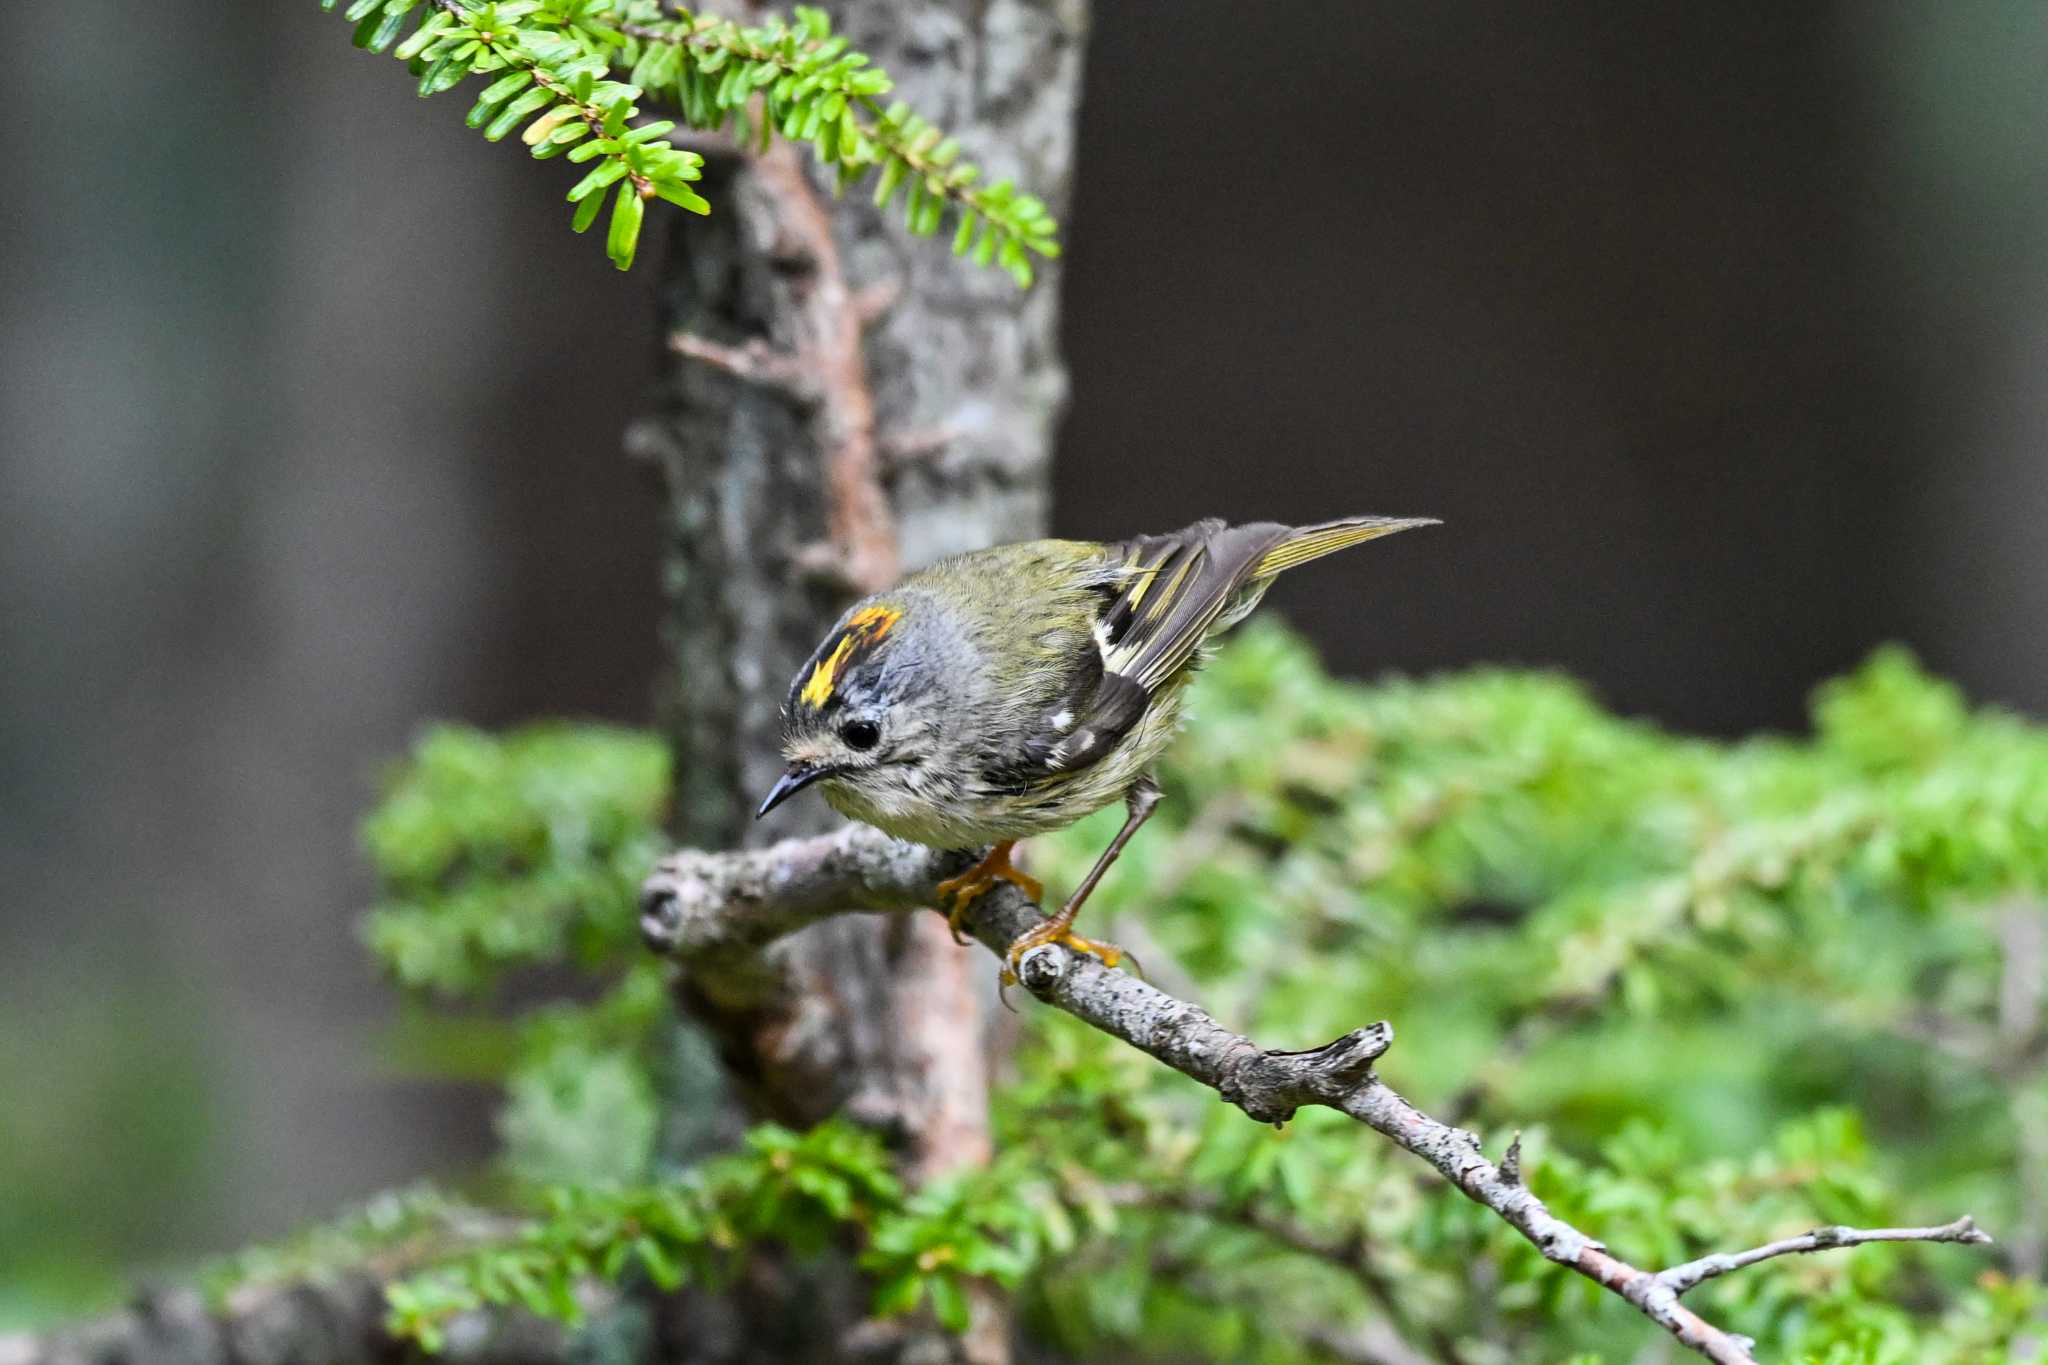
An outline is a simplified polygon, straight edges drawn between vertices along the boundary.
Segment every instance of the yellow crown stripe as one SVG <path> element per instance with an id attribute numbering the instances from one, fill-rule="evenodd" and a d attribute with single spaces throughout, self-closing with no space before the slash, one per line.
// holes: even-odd
<path id="1" fill-rule="evenodd" d="M 848 622 L 848 630 L 860 631 L 869 636 L 871 642 L 879 640 L 901 618 L 902 612 L 885 606 L 871 606 L 853 615 Z"/>
<path id="2" fill-rule="evenodd" d="M 855 653 L 870 648 L 884 637 L 901 617 L 902 613 L 892 608 L 877 606 L 864 609 L 850 617 L 834 649 L 816 664 L 799 695 L 799 702 L 813 708 L 821 708 L 832 696 L 840 673 Z"/>
<path id="3" fill-rule="evenodd" d="M 855 637 L 850 633 L 842 636 L 834 651 L 816 665 L 800 694 L 800 701 L 813 708 L 822 707 L 832 694 L 836 674 L 853 647 Z"/>

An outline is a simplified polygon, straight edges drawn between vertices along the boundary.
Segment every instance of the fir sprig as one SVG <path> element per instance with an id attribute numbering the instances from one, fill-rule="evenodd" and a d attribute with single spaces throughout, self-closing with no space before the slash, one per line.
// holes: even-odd
<path id="1" fill-rule="evenodd" d="M 592 227 L 611 190 L 607 252 L 621 270 L 631 266 L 648 199 L 660 197 L 701 215 L 712 207 L 691 185 L 701 178 L 702 157 L 673 143 L 674 121 L 635 122 L 650 91 L 670 103 L 690 127 L 706 131 L 732 131 L 742 144 L 765 148 L 774 136 L 809 144 L 842 191 L 874 171 L 876 205 L 886 207 L 903 191 L 904 224 L 916 236 L 934 235 L 952 213 L 954 253 L 1003 268 L 1022 287 L 1033 279 L 1033 258 L 1058 256 L 1057 224 L 1043 201 L 1003 179 L 984 185 L 980 167 L 962 158 L 960 144 L 900 102 L 881 103 L 894 84 L 811 6 L 752 25 L 678 9 L 666 12 L 657 0 L 351 0 L 346 9 L 359 47 L 395 55 L 411 64 L 422 96 L 441 93 L 471 76 L 494 76 L 467 118 L 495 142 L 519 127 L 535 158 L 599 163 L 569 192 L 577 232 Z M 425 15 L 411 35 L 399 40 L 414 14 Z"/>
<path id="2" fill-rule="evenodd" d="M 1032 281 L 1031 256 L 1058 256 L 1057 224 L 1042 201 L 1003 179 L 984 186 L 980 167 L 962 158 L 960 144 L 898 101 L 882 104 L 894 83 L 831 29 L 829 17 L 814 7 L 796 6 L 793 23 L 775 17 L 753 26 L 681 10 L 664 17 L 654 0 L 633 0 L 619 29 L 633 41 L 624 54 L 634 81 L 668 93 L 693 127 L 716 130 L 733 127 L 740 141 L 764 146 L 772 135 L 810 143 L 821 163 L 833 169 L 842 191 L 876 169 L 875 204 L 886 208 L 905 187 L 904 212 L 907 230 L 924 237 L 938 232 L 950 207 L 956 223 L 952 249 L 982 265 L 998 263 L 1023 287 Z"/>
<path id="3" fill-rule="evenodd" d="M 485 1305 L 515 1306 L 574 1325 L 584 1317 L 580 1293 L 593 1283 L 641 1273 L 661 1288 L 724 1284 L 741 1265 L 747 1248 L 767 1243 L 810 1255 L 845 1238 L 865 1243 L 860 1263 L 876 1277 L 875 1312 L 885 1315 L 907 1312 L 929 1297 L 943 1324 L 957 1333 L 968 1326 L 967 1283 L 982 1276 L 1013 1285 L 1045 1244 L 1037 1225 L 1044 1201 L 1018 1201 L 1027 1173 L 1012 1168 L 1001 1181 L 985 1171 L 911 1194 L 891 1173 L 889 1153 L 877 1136 L 835 1119 L 801 1134 L 768 1123 L 750 1130 L 741 1149 L 655 1184 L 556 1186 L 541 1192 L 539 1216 L 523 1220 L 511 1232 L 432 1258 L 387 1288 L 390 1330 L 433 1351 L 441 1349 L 448 1320 Z"/>
<path id="4" fill-rule="evenodd" d="M 635 125 L 641 89 L 611 79 L 601 29 L 591 26 L 592 0 L 544 5 L 538 0 L 506 0 L 469 6 L 454 0 L 352 0 L 344 15 L 356 22 L 355 44 L 372 51 L 391 50 L 414 69 L 422 98 L 448 90 L 471 76 L 495 76 L 470 111 L 466 121 L 494 143 L 525 124 L 522 138 L 537 160 L 567 154 L 572 161 L 599 163 L 568 192 L 576 207 L 572 225 L 579 234 L 595 223 L 609 189 L 615 184 L 606 253 L 621 270 L 629 268 L 636 252 L 647 199 L 659 197 L 702 215 L 711 206 L 689 186 L 701 177 L 702 157 L 667 140 L 673 121 Z M 397 41 L 409 16 L 424 6 L 429 12 L 410 36 Z M 332 9 L 338 0 L 322 0 L 323 7 Z"/>

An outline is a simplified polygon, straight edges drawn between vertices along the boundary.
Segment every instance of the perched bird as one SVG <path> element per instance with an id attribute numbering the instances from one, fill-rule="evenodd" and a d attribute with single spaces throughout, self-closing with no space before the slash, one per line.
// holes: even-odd
<path id="1" fill-rule="evenodd" d="M 762 802 L 757 818 L 814 783 L 832 809 L 899 838 L 946 850 L 993 847 L 975 867 L 939 886 L 957 939 L 965 908 L 1001 879 L 1038 900 L 1043 888 L 1009 862 L 1016 841 L 1063 827 L 1121 798 L 1127 820 L 1059 912 L 1009 945 L 1006 981 L 1029 950 L 1053 941 L 1116 965 L 1122 950 L 1072 933 L 1076 912 L 1160 798 L 1150 770 L 1177 728 L 1188 683 L 1210 639 L 1248 615 L 1280 572 L 1352 545 L 1425 524 L 1435 519 L 1354 517 L 1307 527 L 1205 520 L 1173 533 L 1108 543 L 1040 539 L 949 557 L 854 605 L 842 616 L 792 682 L 783 720 L 786 769 Z"/>

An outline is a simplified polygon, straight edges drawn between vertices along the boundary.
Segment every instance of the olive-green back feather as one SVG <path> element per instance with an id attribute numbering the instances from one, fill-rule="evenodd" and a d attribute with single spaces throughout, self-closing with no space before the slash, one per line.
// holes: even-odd
<path id="1" fill-rule="evenodd" d="M 942 615 L 962 629 L 978 669 L 954 680 L 954 701 L 975 713 L 993 783 L 1023 791 L 1042 781 L 1063 780 L 1111 752 L 1193 663 L 1203 642 L 1250 611 L 1279 572 L 1354 544 L 1429 522 L 1423 519 L 1357 517 L 1303 528 L 1263 522 L 1234 527 L 1212 518 L 1171 533 L 1106 544 L 1046 540 L 998 547 L 945 560 L 914 576 L 869 612 L 905 610 L 912 639 L 933 629 L 931 617 Z"/>

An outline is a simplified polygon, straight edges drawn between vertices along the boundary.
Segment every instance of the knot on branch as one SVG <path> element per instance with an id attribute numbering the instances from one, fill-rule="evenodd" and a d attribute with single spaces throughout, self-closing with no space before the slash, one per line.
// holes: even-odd
<path id="1" fill-rule="evenodd" d="M 1035 996 L 1042 997 L 1057 984 L 1065 973 L 1069 958 L 1068 952 L 1052 945 L 1042 945 L 1026 953 L 1017 963 L 1015 968 L 1019 983 Z"/>
<path id="2" fill-rule="evenodd" d="M 675 880 L 664 863 L 643 885 L 640 897 L 639 927 L 643 942 L 650 950 L 663 955 L 676 952 L 683 940 L 684 907 Z"/>
<path id="3" fill-rule="evenodd" d="M 675 890 L 656 874 L 643 887 L 640 898 L 639 928 L 643 942 L 651 951 L 665 955 L 675 950 L 680 940 L 681 910 Z"/>
<path id="4" fill-rule="evenodd" d="M 725 947 L 740 947 L 764 940 L 772 926 L 755 926 L 749 911 L 761 905 L 767 889 L 757 876 L 744 875 L 755 870 L 738 866 L 718 855 L 686 850 L 665 857 L 643 884 L 640 897 L 640 932 L 645 945 L 664 955 L 699 953 Z"/>
<path id="5" fill-rule="evenodd" d="M 1517 1187 L 1522 1185 L 1521 1157 L 1522 1153 L 1522 1133 L 1517 1129 L 1499 1166 L 1501 1179 L 1507 1185 Z"/>
<path id="6" fill-rule="evenodd" d="M 1220 1062 L 1218 1088 L 1222 1097 L 1258 1121 L 1280 1124 L 1290 1119 L 1298 1107 L 1315 1102 L 1335 1106 L 1371 1078 L 1373 1065 L 1390 1047 L 1394 1035 L 1390 1024 L 1383 1021 L 1353 1031 L 1321 1047 L 1305 1051 L 1256 1050 L 1247 1040 L 1240 1040 Z"/>

